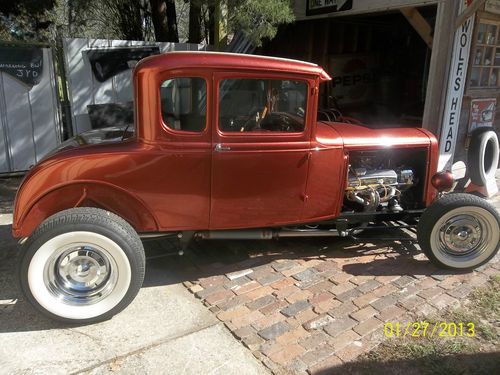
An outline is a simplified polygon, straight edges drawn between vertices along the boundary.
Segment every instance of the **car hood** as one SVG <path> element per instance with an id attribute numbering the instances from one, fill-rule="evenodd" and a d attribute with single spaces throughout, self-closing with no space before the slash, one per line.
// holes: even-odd
<path id="1" fill-rule="evenodd" d="M 434 136 L 426 130 L 419 128 L 400 128 L 372 129 L 364 126 L 352 124 L 332 122 L 320 122 L 321 126 L 326 126 L 334 130 L 339 135 L 342 140 L 344 147 L 348 149 L 375 148 L 402 147 L 427 147 L 432 143 Z"/>

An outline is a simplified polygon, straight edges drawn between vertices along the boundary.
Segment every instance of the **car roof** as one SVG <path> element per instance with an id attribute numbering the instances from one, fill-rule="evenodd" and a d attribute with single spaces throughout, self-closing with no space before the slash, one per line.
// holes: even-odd
<path id="1" fill-rule="evenodd" d="M 266 56 L 231 53 L 196 51 L 174 51 L 148 57 L 140 61 L 136 67 L 136 71 L 149 70 L 165 70 L 185 68 L 229 69 L 286 72 L 318 76 L 321 81 L 328 81 L 332 79 L 322 68 L 316 64 L 297 60 Z"/>

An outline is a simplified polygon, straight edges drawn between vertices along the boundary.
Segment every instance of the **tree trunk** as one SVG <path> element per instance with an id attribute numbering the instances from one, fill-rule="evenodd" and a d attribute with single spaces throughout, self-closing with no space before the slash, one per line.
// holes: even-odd
<path id="1" fill-rule="evenodd" d="M 168 28 L 170 39 L 169 41 L 177 43 L 179 42 L 178 32 L 177 25 L 177 20 L 175 4 L 175 0 L 166 0 L 167 7 L 166 11 L 167 17 Z"/>
<path id="2" fill-rule="evenodd" d="M 208 25 L 209 33 L 208 31 L 209 39 L 206 44 L 214 44 L 215 42 L 215 14 L 216 8 L 212 5 L 208 7 L 209 18 Z"/>
<path id="3" fill-rule="evenodd" d="M 154 28 L 155 36 L 155 40 L 159 42 L 164 42 L 169 41 L 168 25 L 167 21 L 166 10 L 166 4 L 165 0 L 150 0 L 151 10 L 151 16 Z"/>
<path id="4" fill-rule="evenodd" d="M 124 5 L 120 13 L 120 25 L 121 31 L 125 39 L 130 40 L 142 40 L 143 38 L 142 20 L 141 15 L 141 10 L 140 3 L 131 2 Z"/>
<path id="5" fill-rule="evenodd" d="M 188 42 L 197 44 L 201 42 L 202 38 L 201 31 L 201 4 L 196 1 L 190 1 L 189 20 L 189 33 Z"/>

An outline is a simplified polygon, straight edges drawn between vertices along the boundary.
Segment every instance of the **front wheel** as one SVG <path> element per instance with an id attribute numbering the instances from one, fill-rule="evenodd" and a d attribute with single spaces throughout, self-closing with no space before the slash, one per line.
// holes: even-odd
<path id="1" fill-rule="evenodd" d="M 119 217 L 109 212 L 95 208 L 75 208 L 60 212 L 50 217 L 41 224 L 25 245 L 26 249 L 21 264 L 20 274 L 21 286 L 28 300 L 41 312 L 53 319 L 68 323 L 93 323 L 108 319 L 125 308 L 134 298 L 138 292 L 144 279 L 145 261 L 144 249 L 138 235 L 130 225 Z"/>
<path id="2" fill-rule="evenodd" d="M 441 268 L 461 269 L 463 270 L 476 268 L 492 259 L 500 248 L 500 217 L 495 207 L 483 199 L 469 194 L 449 194 L 434 202 L 423 214 L 420 219 L 417 230 L 419 243 L 423 251 L 431 261 Z"/>

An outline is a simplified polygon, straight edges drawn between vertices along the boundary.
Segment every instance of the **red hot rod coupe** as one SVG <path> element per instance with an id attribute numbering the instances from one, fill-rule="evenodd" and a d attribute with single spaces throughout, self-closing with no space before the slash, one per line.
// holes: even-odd
<path id="1" fill-rule="evenodd" d="M 22 290 L 34 306 L 49 317 L 67 322 L 86 323 L 108 319 L 126 307 L 134 298 L 142 284 L 145 270 L 145 257 L 141 237 L 177 236 L 184 248 L 191 238 L 212 239 L 263 239 L 306 236 L 354 236 L 362 231 L 391 222 L 416 227 L 420 246 L 430 260 L 439 266 L 456 269 L 472 269 L 490 260 L 499 250 L 500 218 L 496 210 L 486 201 L 470 194 L 448 193 L 454 183 L 450 172 L 437 172 L 438 146 L 435 136 L 422 128 L 371 129 L 348 121 L 340 115 L 324 116 L 318 108 L 320 84 L 331 79 L 321 67 L 306 62 L 257 56 L 198 52 L 176 52 L 143 59 L 134 70 L 135 130 L 131 137 L 126 129 L 119 142 L 92 143 L 83 135 L 66 143 L 57 151 L 32 168 L 22 183 L 16 198 L 12 232 L 25 249 L 20 272 Z"/>

